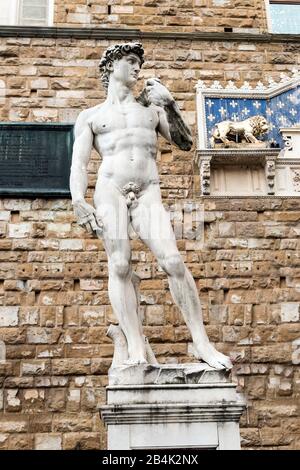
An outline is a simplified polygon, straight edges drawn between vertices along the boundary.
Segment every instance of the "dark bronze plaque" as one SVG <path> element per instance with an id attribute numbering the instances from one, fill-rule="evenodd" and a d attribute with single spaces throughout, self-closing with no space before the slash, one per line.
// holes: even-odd
<path id="1" fill-rule="evenodd" d="M 37 123 L 0 123 L 0 195 L 57 196 L 70 196 L 69 181 L 73 141 L 73 124 Z"/>

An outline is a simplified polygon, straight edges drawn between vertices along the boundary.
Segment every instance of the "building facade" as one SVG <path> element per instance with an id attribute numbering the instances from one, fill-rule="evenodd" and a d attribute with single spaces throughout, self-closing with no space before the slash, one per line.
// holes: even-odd
<path id="1" fill-rule="evenodd" d="M 254 86 L 270 77 L 279 81 L 281 73 L 291 74 L 300 63 L 300 37 L 293 21 L 300 8 L 297 2 L 271 2 L 260 0 L 122 0 L 118 1 L 88 0 L 20 0 L 0 3 L 0 122 L 73 123 L 81 110 L 97 104 L 106 98 L 99 79 L 98 65 L 102 52 L 113 43 L 139 40 L 143 43 L 146 61 L 137 88 L 142 89 L 144 79 L 155 76 L 160 78 L 175 97 L 196 139 L 191 152 L 183 152 L 161 140 L 158 161 L 164 203 L 174 211 L 174 200 L 194 208 L 200 205 L 204 208 L 204 244 L 184 236 L 178 240 L 179 249 L 196 280 L 209 337 L 221 351 L 231 355 L 235 362 L 232 376 L 249 402 L 241 423 L 242 447 L 254 449 L 299 449 L 300 275 L 300 196 L 206 196 L 199 192 L 199 168 L 193 163 L 197 145 L 196 85 L 199 79 L 209 84 L 218 80 L 224 87 L 230 80 L 240 86 L 246 81 Z M 23 197 L 3 195 L 0 200 L 0 341 L 2 358 L 0 364 L 0 449 L 106 449 L 106 434 L 98 412 L 99 406 L 105 403 L 105 387 L 113 350 L 111 342 L 106 336 L 107 324 L 115 321 L 107 293 L 107 261 L 102 242 L 85 233 L 75 222 L 70 197 Z M 141 278 L 141 309 L 146 333 L 160 362 L 190 362 L 190 337 L 177 308 L 172 303 L 165 276 L 151 254 L 139 240 L 132 240 L 134 268 Z M 89 165 L 89 184 L 87 199 L 91 201 L 100 159 L 93 153 Z M 278 30 L 282 13 L 287 20 L 285 31 Z"/>

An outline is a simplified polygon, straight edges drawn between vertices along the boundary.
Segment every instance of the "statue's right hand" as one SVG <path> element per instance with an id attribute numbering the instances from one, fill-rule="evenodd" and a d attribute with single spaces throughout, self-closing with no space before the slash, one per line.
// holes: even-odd
<path id="1" fill-rule="evenodd" d="M 90 233 L 96 232 L 95 233 L 103 231 L 103 225 L 100 220 L 96 216 L 96 212 L 94 207 L 84 201 L 78 201 L 73 203 L 74 212 L 77 220 L 78 224 L 86 229 Z"/>

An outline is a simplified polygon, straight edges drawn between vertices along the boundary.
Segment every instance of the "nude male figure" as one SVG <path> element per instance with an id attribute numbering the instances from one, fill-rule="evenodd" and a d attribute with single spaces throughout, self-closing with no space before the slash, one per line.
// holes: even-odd
<path id="1" fill-rule="evenodd" d="M 218 369 L 232 367 L 230 359 L 216 350 L 209 340 L 204 328 L 200 302 L 196 286 L 191 274 L 184 264 L 178 250 L 168 215 L 162 205 L 156 161 L 158 134 L 184 150 L 190 150 L 192 143 L 191 135 L 170 92 L 156 79 L 146 80 L 146 88 L 140 97 L 136 99 L 133 92 L 143 60 L 143 49 L 140 43 L 117 44 L 107 49 L 103 55 L 100 64 L 103 84 L 107 89 L 107 98 L 103 103 L 80 113 L 75 126 L 75 136 L 70 183 L 74 211 L 79 223 L 102 238 L 108 258 L 109 276 L 109 297 L 120 326 L 127 340 L 129 364 L 147 363 L 145 340 L 142 333 L 142 327 L 132 277 L 130 241 L 128 234 L 129 223 L 157 258 L 158 263 L 167 274 L 171 293 L 175 302 L 181 311 L 192 337 L 197 358 Z M 94 195 L 94 208 L 84 200 L 87 187 L 87 166 L 93 145 L 102 158 Z M 166 233 L 166 229 L 171 236 L 163 238 L 151 237 L 151 226 L 154 222 L 158 226 L 155 233 Z M 118 221 L 118 231 L 116 232 L 116 213 Z"/>

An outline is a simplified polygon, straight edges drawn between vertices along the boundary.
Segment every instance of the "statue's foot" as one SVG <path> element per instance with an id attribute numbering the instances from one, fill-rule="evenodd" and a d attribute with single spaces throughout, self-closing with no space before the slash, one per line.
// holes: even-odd
<path id="1" fill-rule="evenodd" d="M 148 361 L 144 358 L 137 358 L 134 357 L 130 358 L 123 363 L 126 365 L 133 366 L 145 364 L 148 364 Z"/>
<path id="2" fill-rule="evenodd" d="M 204 346 L 200 347 L 194 344 L 194 349 L 195 347 L 196 354 L 195 354 L 197 358 L 202 360 L 212 367 L 216 369 L 231 369 L 233 366 L 231 361 L 229 357 L 217 351 L 212 344 L 209 343 Z"/>
<path id="3" fill-rule="evenodd" d="M 139 348 L 136 346 L 131 348 L 132 349 L 128 351 L 128 359 L 123 364 L 135 366 L 134 365 L 148 364 L 148 362 L 146 358 L 146 352 L 145 348 Z"/>

